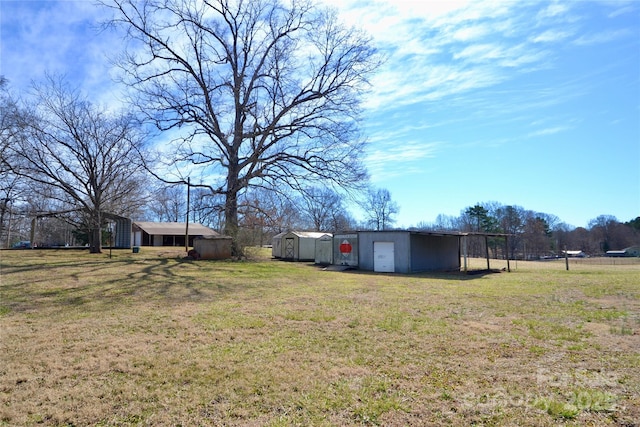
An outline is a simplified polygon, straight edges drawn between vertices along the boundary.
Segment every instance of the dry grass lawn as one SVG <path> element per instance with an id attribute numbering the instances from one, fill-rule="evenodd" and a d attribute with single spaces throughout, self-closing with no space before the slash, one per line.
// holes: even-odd
<path id="1" fill-rule="evenodd" d="M 115 250 L 113 258 L 76 251 L 2 251 L 0 255 L 0 426 L 99 426 L 267 426 L 426 425 L 635 426 L 640 421 L 640 262 L 621 265 L 573 264 L 567 272 L 563 262 L 511 264 L 512 273 L 389 275 L 360 272 L 328 272 L 306 263 L 289 263 L 263 259 L 241 262 L 183 261 L 178 254 L 143 248 L 139 254 Z"/>

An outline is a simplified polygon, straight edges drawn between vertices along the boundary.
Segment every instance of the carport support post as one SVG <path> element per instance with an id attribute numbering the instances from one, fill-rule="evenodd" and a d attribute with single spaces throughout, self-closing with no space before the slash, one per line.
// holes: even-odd
<path id="1" fill-rule="evenodd" d="M 31 224 L 30 243 L 30 247 L 32 250 L 35 246 L 35 234 L 36 230 L 37 222 L 38 217 L 37 216 L 32 219 Z"/>
<path id="2" fill-rule="evenodd" d="M 468 271 L 468 266 L 467 261 L 468 255 L 468 251 L 467 236 L 462 236 L 463 255 L 464 263 L 464 272 L 467 273 Z"/>
<path id="3" fill-rule="evenodd" d="M 508 236 L 505 235 L 505 249 L 507 265 L 507 271 L 510 272 L 509 252 Z M 517 261 L 516 263 L 516 269 L 517 267 Z"/>
<path id="4" fill-rule="evenodd" d="M 187 204 L 186 208 L 185 229 L 185 251 L 188 255 L 189 249 L 189 230 L 188 232 L 189 225 L 190 203 L 190 177 L 188 177 L 187 180 Z"/>
<path id="5" fill-rule="evenodd" d="M 487 264 L 487 270 L 490 270 L 490 262 L 489 253 L 488 240 L 488 236 L 485 235 L 484 237 L 485 243 L 485 248 Z"/>

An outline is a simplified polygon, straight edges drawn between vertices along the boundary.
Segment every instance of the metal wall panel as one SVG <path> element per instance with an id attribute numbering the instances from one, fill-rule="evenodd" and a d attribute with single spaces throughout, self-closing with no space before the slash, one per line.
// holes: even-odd
<path id="1" fill-rule="evenodd" d="M 346 233 L 344 234 L 335 234 L 333 240 L 333 264 L 338 265 L 355 267 L 359 267 L 359 242 L 357 233 Z"/>

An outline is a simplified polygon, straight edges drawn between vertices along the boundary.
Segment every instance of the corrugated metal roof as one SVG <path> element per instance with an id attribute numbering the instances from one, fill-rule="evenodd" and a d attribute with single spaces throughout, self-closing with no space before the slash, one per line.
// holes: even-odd
<path id="1" fill-rule="evenodd" d="M 150 235 L 169 235 L 184 236 L 186 229 L 186 223 L 172 222 L 134 222 L 134 225 L 138 227 Z M 209 228 L 198 223 L 189 223 L 188 232 L 190 236 L 219 236 L 220 234 Z"/>

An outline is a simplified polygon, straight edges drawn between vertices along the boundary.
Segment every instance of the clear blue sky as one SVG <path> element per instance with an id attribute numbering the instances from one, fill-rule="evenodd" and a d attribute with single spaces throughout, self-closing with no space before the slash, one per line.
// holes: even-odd
<path id="1" fill-rule="evenodd" d="M 486 1 L 415 1 L 325 0 L 339 9 L 342 20 L 365 28 L 388 60 L 372 81 L 372 92 L 367 96 L 364 129 L 370 140 L 366 160 L 374 186 L 387 188 L 400 207 L 397 226 L 406 227 L 435 220 L 438 214 L 458 216 L 464 208 L 479 202 L 496 201 L 558 216 L 562 221 L 575 226 L 586 226 L 589 220 L 606 213 L 624 221 L 640 216 L 640 2 L 636 1 Z M 97 32 L 93 25 L 105 15 L 89 1 L 0 1 L 1 24 L 0 73 L 9 79 L 13 89 L 26 89 L 31 79 L 40 80 L 46 70 L 67 75 L 103 103 L 117 103 L 118 90 L 111 84 L 108 57 L 117 54 L 124 41 L 111 32 Z"/>

